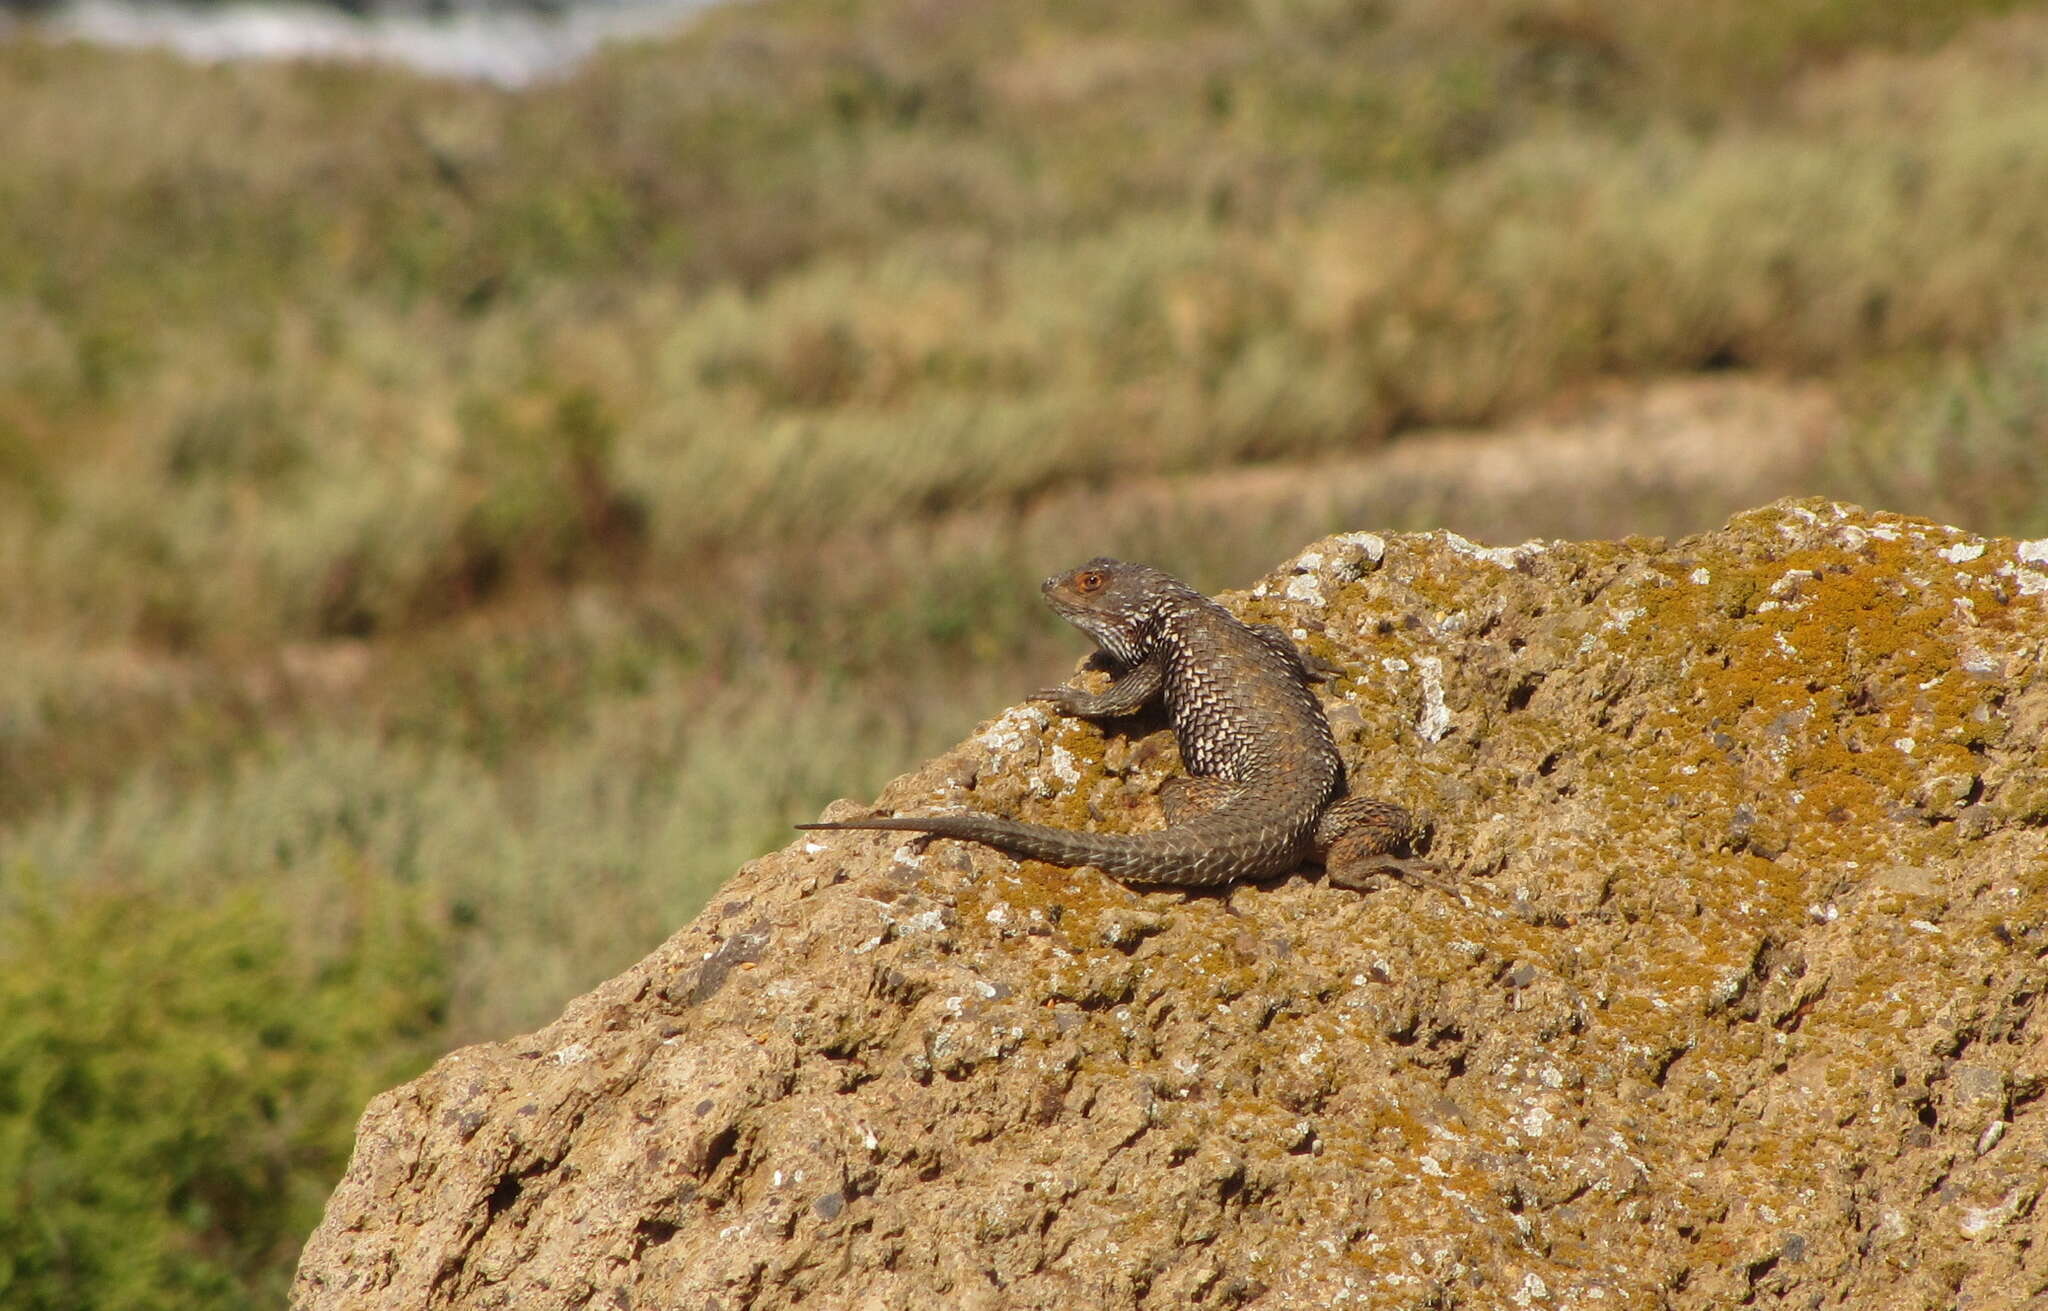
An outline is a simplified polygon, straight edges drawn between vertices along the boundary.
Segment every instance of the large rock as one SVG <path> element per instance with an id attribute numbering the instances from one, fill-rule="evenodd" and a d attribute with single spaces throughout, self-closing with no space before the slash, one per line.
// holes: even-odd
<path id="1" fill-rule="evenodd" d="M 1301 877 L 1207 894 L 1133 890 L 1099 876 L 896 835 L 820 835 L 748 864 L 694 923 L 535 1036 L 459 1051 L 368 1108 L 353 1161 L 302 1259 L 298 1307 L 1336 1307 L 2038 1307 L 2048 1304 L 2048 1020 L 2048 786 L 2040 751 L 2048 710 L 2048 548 L 1812 500 L 1777 504 L 1691 540 L 1476 546 L 1450 534 L 1325 539 L 1232 605 L 1285 626 L 1339 676 L 1323 686 L 1358 785 L 1434 814 L 1434 858 L 1468 893 L 1393 883 L 1363 895 Z M 886 791 L 883 805 L 957 804 L 1115 830 L 1157 821 L 1151 793 L 1175 765 L 1170 736 L 1154 721 L 1123 737 L 1022 707 Z"/>

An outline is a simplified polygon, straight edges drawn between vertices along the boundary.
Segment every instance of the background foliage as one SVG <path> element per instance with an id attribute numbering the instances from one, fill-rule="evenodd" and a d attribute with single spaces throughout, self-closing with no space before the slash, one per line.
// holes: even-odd
<path id="1" fill-rule="evenodd" d="M 9 41 L 0 52 L 0 998 L 0 1300 L 10 1306 L 211 1307 L 274 1301 L 368 1096 L 452 1044 L 533 1026 L 682 924 L 724 876 L 834 795 L 860 795 L 1062 668 L 1081 648 L 1030 602 L 1031 580 L 1098 549 L 1159 560 L 1210 588 L 1238 584 L 1329 528 L 1451 526 L 1474 535 L 1695 530 L 1736 507 L 1602 488 L 1508 515 L 1358 492 L 1301 505 L 1241 488 L 1319 485 L 1329 462 L 1683 371 L 1745 371 L 1828 386 L 1849 424 L 1803 485 L 1998 531 L 2047 535 L 2048 15 L 2018 4 L 1719 0 L 1675 8 L 1609 0 L 1153 0 L 1115 5 L 765 0 L 712 13 L 681 38 L 610 53 L 565 82 L 517 93 L 316 64 L 191 67 L 166 57 Z"/>

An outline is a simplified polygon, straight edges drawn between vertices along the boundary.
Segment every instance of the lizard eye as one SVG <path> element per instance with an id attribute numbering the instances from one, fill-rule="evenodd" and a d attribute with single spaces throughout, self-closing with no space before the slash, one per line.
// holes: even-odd
<path id="1" fill-rule="evenodd" d="M 1084 594 L 1092 593 L 1098 591 L 1105 585 L 1106 577 L 1101 571 L 1093 570 L 1088 570 L 1080 573 L 1076 579 L 1076 590 Z"/>

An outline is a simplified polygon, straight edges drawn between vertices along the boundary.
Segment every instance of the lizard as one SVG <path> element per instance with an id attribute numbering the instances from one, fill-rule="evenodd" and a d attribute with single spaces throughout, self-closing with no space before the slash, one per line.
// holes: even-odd
<path id="1" fill-rule="evenodd" d="M 1205 595 L 1155 567 L 1100 557 L 1042 582 L 1051 609 L 1091 637 L 1118 673 L 1100 694 L 1064 686 L 1033 694 L 1066 715 L 1094 719 L 1128 716 L 1161 699 L 1191 776 L 1161 792 L 1169 826 L 1149 833 L 1105 834 L 1034 824 L 981 813 L 928 816 L 882 816 L 798 825 L 801 829 L 866 829 L 908 831 L 985 844 L 1015 856 L 1066 866 L 1091 866 L 1129 881 L 1199 887 L 1277 877 L 1312 859 L 1323 862 L 1333 882 L 1357 887 L 1379 869 L 1428 880 L 1388 853 L 1418 837 L 1418 824 L 1396 803 L 1348 794 L 1344 764 L 1300 653 L 1282 630 L 1268 625 L 1247 625 Z"/>

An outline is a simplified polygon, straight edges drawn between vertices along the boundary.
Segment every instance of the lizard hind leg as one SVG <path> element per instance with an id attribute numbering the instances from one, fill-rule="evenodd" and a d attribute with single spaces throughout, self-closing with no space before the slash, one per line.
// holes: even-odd
<path id="1" fill-rule="evenodd" d="M 1167 779 L 1158 787 L 1157 798 L 1168 826 L 1179 826 L 1217 809 L 1240 790 L 1238 785 L 1219 777 L 1182 775 Z"/>
<path id="2" fill-rule="evenodd" d="M 1355 889 L 1369 889 L 1378 885 L 1374 875 L 1389 872 L 1407 881 L 1458 896 L 1436 867 L 1420 860 L 1396 858 L 1392 853 L 1411 844 L 1422 835 L 1423 828 L 1409 811 L 1394 803 L 1370 797 L 1355 796 L 1341 799 L 1323 811 L 1313 835 L 1312 852 L 1322 860 L 1332 885 Z"/>

